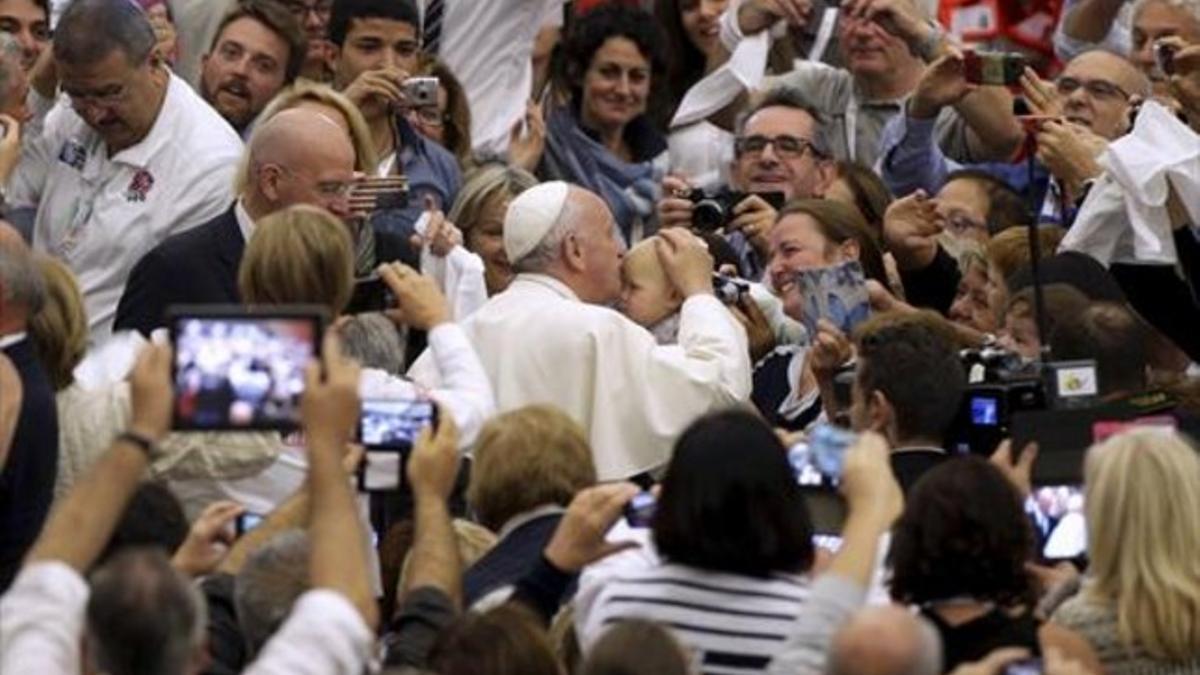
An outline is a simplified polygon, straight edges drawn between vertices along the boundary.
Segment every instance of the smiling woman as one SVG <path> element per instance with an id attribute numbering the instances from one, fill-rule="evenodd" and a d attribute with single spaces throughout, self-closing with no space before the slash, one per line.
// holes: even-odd
<path id="1" fill-rule="evenodd" d="M 565 72 L 559 74 L 560 86 L 570 94 L 568 103 L 551 111 L 548 118 L 547 147 L 537 174 L 544 180 L 563 180 L 581 185 L 601 196 L 612 212 L 628 244 L 639 240 L 646 220 L 652 215 L 659 191 L 659 183 L 666 167 L 666 141 L 647 119 L 646 111 L 652 90 L 652 81 L 662 67 L 656 24 L 648 13 L 613 3 L 594 10 L 577 20 L 564 43 Z"/>

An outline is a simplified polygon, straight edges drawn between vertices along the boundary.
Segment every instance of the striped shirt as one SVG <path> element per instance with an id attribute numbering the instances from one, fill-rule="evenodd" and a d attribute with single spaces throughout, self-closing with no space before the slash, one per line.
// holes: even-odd
<path id="1" fill-rule="evenodd" d="M 692 652 L 705 675 L 736 675 L 765 672 L 768 664 L 797 630 L 797 618 L 809 595 L 808 580 L 803 577 L 779 574 L 768 578 L 757 578 L 703 570 L 676 564 L 663 564 L 645 569 L 628 571 L 590 588 L 581 589 L 576 604 L 576 627 L 582 643 L 588 647 L 613 623 L 626 619 L 639 618 L 654 621 L 670 629 L 681 643 Z"/>

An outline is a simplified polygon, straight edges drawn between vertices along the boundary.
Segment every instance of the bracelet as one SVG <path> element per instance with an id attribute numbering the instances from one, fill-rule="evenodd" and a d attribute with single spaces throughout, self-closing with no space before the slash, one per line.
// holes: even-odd
<path id="1" fill-rule="evenodd" d="M 156 442 L 148 437 L 134 431 L 128 430 L 117 436 L 116 441 L 123 442 L 136 446 L 151 462 L 158 454 L 158 446 Z"/>

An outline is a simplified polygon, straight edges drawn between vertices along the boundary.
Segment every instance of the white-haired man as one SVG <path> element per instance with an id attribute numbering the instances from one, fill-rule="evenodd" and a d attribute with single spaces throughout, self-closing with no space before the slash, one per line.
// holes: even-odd
<path id="1" fill-rule="evenodd" d="M 612 214 L 601 199 L 589 191 L 559 181 L 539 185 L 518 196 L 509 207 L 504 226 L 504 249 L 518 275 L 506 291 L 494 297 L 465 322 L 464 327 L 490 378 L 500 412 L 535 403 L 556 404 L 588 431 L 599 479 L 610 480 L 632 476 L 664 465 L 677 435 L 697 417 L 708 411 L 747 399 L 751 387 L 746 332 L 712 293 L 712 259 L 702 242 L 683 230 L 666 229 L 659 234 L 658 252 L 669 278 L 685 301 L 681 311 L 678 345 L 659 346 L 649 332 L 605 306 L 615 301 L 621 292 L 620 264 L 624 246 L 616 236 Z M 426 381 L 429 358 L 423 355 L 410 373 L 417 381 Z"/>

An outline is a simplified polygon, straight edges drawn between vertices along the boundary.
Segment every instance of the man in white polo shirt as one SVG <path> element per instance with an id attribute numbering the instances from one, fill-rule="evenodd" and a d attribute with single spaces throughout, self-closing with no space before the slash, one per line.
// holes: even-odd
<path id="1" fill-rule="evenodd" d="M 35 249 L 63 259 L 76 275 L 83 291 L 93 344 L 110 335 L 115 308 L 131 268 L 144 253 L 166 237 L 205 222 L 224 211 L 232 200 L 232 180 L 243 145 L 234 130 L 183 81 L 171 74 L 155 47 L 155 34 L 140 8 L 126 0 L 75 0 L 64 13 L 56 29 L 53 51 L 65 99 L 48 117 L 41 137 L 29 145 L 5 192 L 10 206 L 37 206 L 33 241 Z"/>

